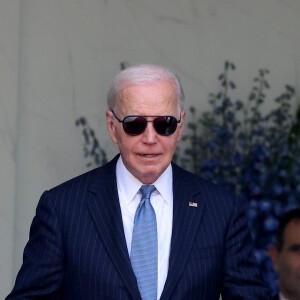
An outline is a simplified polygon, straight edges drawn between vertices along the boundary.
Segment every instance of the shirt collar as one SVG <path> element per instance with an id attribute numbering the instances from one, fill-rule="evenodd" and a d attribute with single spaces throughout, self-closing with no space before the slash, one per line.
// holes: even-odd
<path id="1" fill-rule="evenodd" d="M 143 183 L 141 182 L 128 171 L 123 162 L 121 156 L 120 156 L 117 162 L 116 169 L 117 184 L 120 191 L 126 195 L 126 201 L 128 205 L 132 201 L 135 196 L 139 191 Z M 173 180 L 171 163 L 167 168 L 161 175 L 153 184 L 156 188 L 158 190 L 153 192 L 155 193 L 159 192 L 163 198 L 165 202 L 169 205 L 173 198 Z"/>
<path id="2" fill-rule="evenodd" d="M 285 298 L 283 294 L 280 292 L 279 295 L 279 300 L 288 300 L 288 298 Z"/>
<path id="3" fill-rule="evenodd" d="M 173 198 L 173 183 L 172 168 L 170 163 L 169 166 L 167 168 L 161 175 L 153 184 L 161 195 L 165 202 L 169 205 L 171 202 Z"/>

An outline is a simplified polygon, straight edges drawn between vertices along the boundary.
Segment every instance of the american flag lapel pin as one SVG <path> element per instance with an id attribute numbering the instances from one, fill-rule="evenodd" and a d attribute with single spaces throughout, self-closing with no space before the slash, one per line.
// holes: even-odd
<path id="1" fill-rule="evenodd" d="M 192 207 L 198 208 L 196 207 L 198 207 L 198 203 L 193 202 L 189 202 L 189 206 Z"/>

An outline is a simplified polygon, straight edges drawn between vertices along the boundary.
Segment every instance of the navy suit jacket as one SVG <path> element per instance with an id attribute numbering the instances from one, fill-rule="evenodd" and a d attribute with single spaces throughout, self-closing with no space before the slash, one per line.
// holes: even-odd
<path id="1" fill-rule="evenodd" d="M 117 157 L 104 166 L 84 174 L 45 192 L 40 199 L 30 230 L 30 238 L 24 250 L 23 264 L 16 279 L 15 287 L 7 299 L 52 299 L 85 300 L 126 299 L 141 300 L 134 273 L 131 266 L 125 239 L 117 189 L 115 172 Z M 173 299 L 218 300 L 221 292 L 223 300 L 234 299 L 270 299 L 269 292 L 264 285 L 251 250 L 251 239 L 245 214 L 245 207 L 242 200 L 226 192 L 215 185 L 207 182 L 173 164 L 173 224 L 168 276 L 160 300 Z M 198 204 L 190 206 L 190 202 Z"/>

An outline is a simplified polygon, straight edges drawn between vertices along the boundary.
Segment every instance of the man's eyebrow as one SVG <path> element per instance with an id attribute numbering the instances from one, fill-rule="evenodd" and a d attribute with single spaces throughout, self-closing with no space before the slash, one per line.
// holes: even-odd
<path id="1" fill-rule="evenodd" d="M 295 243 L 297 244 L 293 244 L 289 246 L 288 250 L 293 251 L 293 252 L 300 251 L 300 243 Z"/>

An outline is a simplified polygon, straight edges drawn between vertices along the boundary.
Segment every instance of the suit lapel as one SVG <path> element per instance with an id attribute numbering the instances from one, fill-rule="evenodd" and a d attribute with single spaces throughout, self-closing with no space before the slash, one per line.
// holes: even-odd
<path id="1" fill-rule="evenodd" d="M 109 256 L 133 299 L 141 299 L 137 285 L 135 276 L 132 269 L 126 243 L 123 226 L 121 213 L 118 196 L 115 172 L 116 161 L 118 157 L 116 157 L 113 161 L 98 170 L 98 173 L 89 187 L 89 190 L 92 194 L 87 203 L 88 208 L 93 221 L 97 229 L 98 233 Z"/>
<path id="2" fill-rule="evenodd" d="M 133 299 L 137 300 L 141 300 L 135 276 L 132 269 L 127 249 L 122 220 L 117 189 L 115 171 L 116 164 L 118 157 L 115 159 L 103 167 L 99 169 L 94 179 L 90 185 L 89 190 L 92 194 L 87 203 L 90 214 L 100 237 L 114 265 Z M 174 164 L 173 167 L 173 223 L 168 275 L 161 298 L 161 300 L 170 299 L 173 291 L 187 263 L 202 216 L 203 211 L 205 208 L 204 201 L 201 201 L 201 188 L 186 178 L 186 173 Z"/>
<path id="3" fill-rule="evenodd" d="M 194 184 L 185 177 L 187 177 L 180 168 L 173 164 L 173 222 L 170 257 L 168 275 L 161 298 L 161 300 L 170 299 L 173 291 L 187 263 L 198 229 L 202 216 L 203 211 L 205 208 L 204 201 L 201 201 L 201 190 L 198 185 Z"/>

